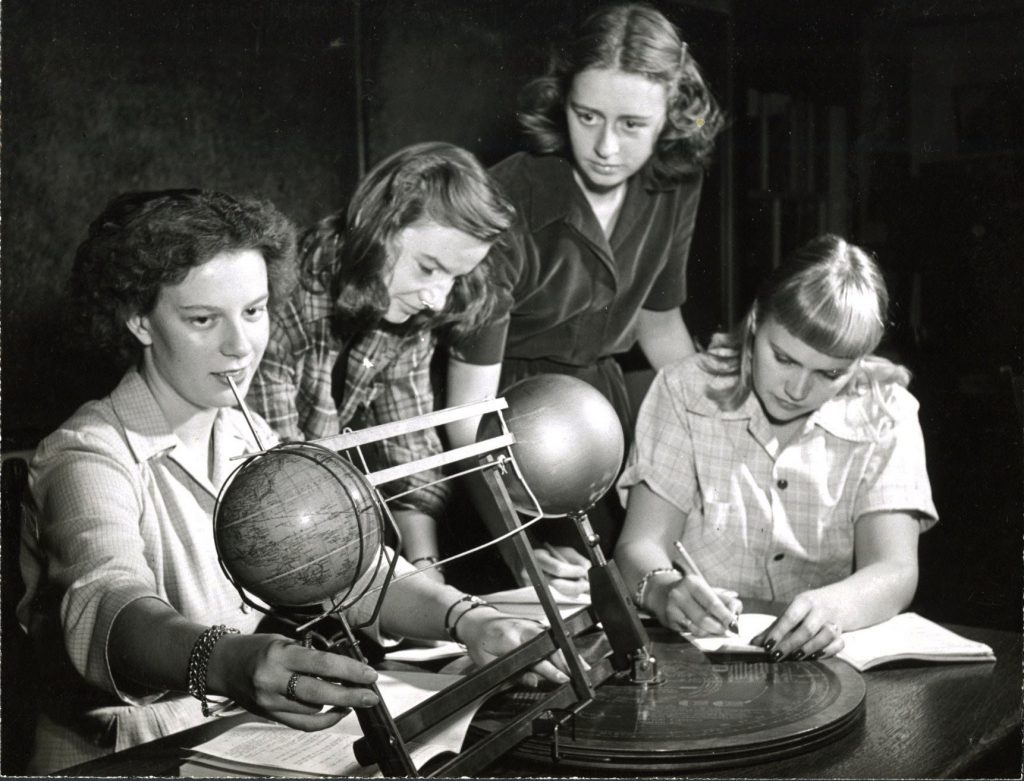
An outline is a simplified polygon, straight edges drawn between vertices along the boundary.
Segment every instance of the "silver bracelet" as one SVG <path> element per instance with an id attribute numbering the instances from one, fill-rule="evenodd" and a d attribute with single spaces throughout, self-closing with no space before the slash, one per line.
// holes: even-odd
<path id="1" fill-rule="evenodd" d="M 187 686 L 188 693 L 200 701 L 204 718 L 210 716 L 210 704 L 207 698 L 207 668 L 214 647 L 223 636 L 229 634 L 239 634 L 239 629 L 229 628 L 222 624 L 208 628 L 198 637 L 191 650 L 188 663 Z"/>
<path id="2" fill-rule="evenodd" d="M 636 607 L 640 609 L 645 609 L 644 604 L 644 598 L 649 579 L 656 575 L 666 573 L 675 573 L 676 571 L 671 568 L 656 568 L 649 571 L 639 580 L 633 596 L 633 601 Z"/>

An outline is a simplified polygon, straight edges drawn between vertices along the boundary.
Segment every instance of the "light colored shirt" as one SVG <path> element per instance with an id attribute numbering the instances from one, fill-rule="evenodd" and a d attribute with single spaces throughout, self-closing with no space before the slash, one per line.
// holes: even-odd
<path id="1" fill-rule="evenodd" d="M 345 427 L 362 428 L 405 419 L 433 411 L 435 403 L 429 371 L 437 339 L 430 330 L 406 334 L 385 327 L 371 329 L 344 342 L 331 332 L 332 301 L 326 293 L 315 293 L 300 287 L 281 310 L 272 314 L 270 340 L 248 393 L 248 403 L 286 440 L 314 440 L 336 435 Z M 381 486 L 385 497 L 413 491 L 390 504 L 392 509 L 416 509 L 434 518 L 439 518 L 450 494 L 447 483 L 429 484 L 442 478 L 441 470 L 427 470 Z M 403 464 L 441 452 L 442 448 L 436 429 L 430 428 L 390 438 L 367 449 L 371 469 L 381 469 Z"/>
<path id="2" fill-rule="evenodd" d="M 695 355 L 659 372 L 640 410 L 634 444 L 617 487 L 625 504 L 630 486 L 642 483 L 681 512 L 685 519 L 680 539 L 711 584 L 735 589 L 744 597 L 788 601 L 800 592 L 841 580 L 853 572 L 854 532 L 858 519 L 872 512 L 905 512 L 918 519 L 922 532 L 938 521 L 926 469 L 923 439 L 917 416 L 918 403 L 901 385 L 886 385 L 886 405 L 894 417 L 881 413 L 867 396 L 837 396 L 808 417 L 801 431 L 781 450 L 754 393 L 737 410 L 725 410 L 706 396 L 706 388 L 732 383 L 734 378 L 713 378 L 702 366 L 702 356 Z"/>
<path id="3" fill-rule="evenodd" d="M 21 567 L 27 591 L 18 608 L 18 617 L 39 648 L 38 668 L 43 677 L 41 715 L 31 772 L 44 773 L 190 727 L 203 721 L 198 701 L 181 693 L 119 688 L 111 672 L 108 645 L 109 632 L 120 611 L 135 600 L 151 597 L 165 602 L 189 620 L 208 625 L 225 624 L 247 634 L 255 629 L 263 615 L 249 607 L 221 570 L 214 541 L 213 510 L 220 486 L 240 462 L 232 457 L 257 450 L 251 430 L 239 410 L 220 409 L 213 428 L 213 480 L 190 469 L 178 456 L 181 446 L 139 372 L 130 369 L 110 397 L 87 403 L 40 444 L 32 461 L 22 533 Z M 261 419 L 253 418 L 264 447 L 276 443 L 276 436 Z M 370 600 L 349 613 L 352 624 L 369 617 Z"/>

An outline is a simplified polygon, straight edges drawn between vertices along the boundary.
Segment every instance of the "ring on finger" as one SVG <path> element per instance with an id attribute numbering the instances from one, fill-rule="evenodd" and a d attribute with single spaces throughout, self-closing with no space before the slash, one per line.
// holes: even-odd
<path id="1" fill-rule="evenodd" d="M 285 695 L 287 699 L 294 701 L 298 700 L 295 689 L 298 681 L 301 676 L 297 673 L 293 673 L 289 678 Z"/>

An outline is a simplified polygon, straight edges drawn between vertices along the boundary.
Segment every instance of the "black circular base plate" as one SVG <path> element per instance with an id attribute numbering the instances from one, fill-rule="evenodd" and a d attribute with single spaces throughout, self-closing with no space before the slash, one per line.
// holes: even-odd
<path id="1" fill-rule="evenodd" d="M 662 683 L 655 685 L 636 685 L 623 676 L 614 676 L 597 688 L 595 698 L 558 732 L 558 762 L 568 767 L 589 769 L 669 771 L 740 766 L 798 753 L 828 742 L 855 725 L 862 714 L 866 687 L 859 673 L 839 660 L 770 663 L 762 657 L 735 656 L 728 660 L 712 662 L 684 639 L 659 627 L 648 628 Z M 488 733 L 502 727 L 541 696 L 536 690 L 516 688 L 492 697 L 478 712 L 470 734 Z M 531 737 L 512 751 L 516 758 L 550 765 L 553 749 L 550 737 Z"/>

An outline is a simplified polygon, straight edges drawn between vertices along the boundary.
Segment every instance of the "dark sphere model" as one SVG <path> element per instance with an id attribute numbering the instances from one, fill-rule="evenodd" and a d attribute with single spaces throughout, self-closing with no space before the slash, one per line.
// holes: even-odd
<path id="1" fill-rule="evenodd" d="M 273 607 L 292 607 L 316 605 L 328 600 L 343 598 L 381 555 L 381 514 L 371 485 L 359 470 L 338 453 L 311 443 L 286 443 L 250 459 L 234 472 L 221 492 L 214 514 L 214 533 L 220 561 L 234 583 Z"/>
<path id="2" fill-rule="evenodd" d="M 512 452 L 529 487 L 536 497 L 545 516 L 561 516 L 586 511 L 604 495 L 618 476 L 624 453 L 624 437 L 618 417 L 611 403 L 594 387 L 580 379 L 561 374 L 541 374 L 525 378 L 509 386 L 503 394 L 508 404 L 504 416 L 508 429 L 517 437 Z M 515 507 L 521 512 L 531 514 L 536 512 L 535 506 L 521 483 L 510 470 L 506 483 Z M 485 416 L 478 433 L 478 441 L 501 434 L 497 414 Z"/>

